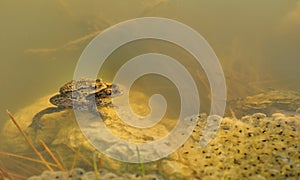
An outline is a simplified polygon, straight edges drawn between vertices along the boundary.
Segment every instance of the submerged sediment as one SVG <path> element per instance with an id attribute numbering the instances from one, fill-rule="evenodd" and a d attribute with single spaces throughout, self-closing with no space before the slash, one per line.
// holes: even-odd
<path id="1" fill-rule="evenodd" d="M 199 141 L 203 134 L 203 130 L 207 121 L 207 115 L 203 114 L 199 115 L 198 123 L 192 134 L 182 146 L 169 156 L 157 161 L 143 164 L 147 175 L 155 174 L 157 177 L 167 179 L 221 179 L 241 179 L 245 178 L 262 179 L 267 179 L 274 178 L 278 179 L 291 178 L 300 178 L 300 114 L 295 114 L 273 113 L 272 115 L 268 115 L 261 113 L 254 113 L 243 117 L 239 119 L 228 117 L 223 118 L 220 126 L 216 133 L 215 138 L 204 147 L 199 147 Z M 43 122 L 45 123 L 44 130 L 35 132 L 27 128 L 34 113 L 46 106 L 47 98 L 43 98 L 34 105 L 27 107 L 15 114 L 15 117 L 24 128 L 29 137 L 35 142 L 36 146 L 40 146 L 39 140 L 43 139 L 52 149 L 59 150 L 65 162 L 66 166 L 71 167 L 74 154 L 66 150 L 66 146 L 75 149 L 80 148 L 81 154 L 88 158 L 94 149 L 82 134 L 77 124 L 72 110 L 68 110 L 57 113 L 50 114 L 43 116 Z M 98 110 L 106 116 L 104 116 L 106 125 L 115 135 L 127 140 L 135 142 L 142 143 L 154 141 L 169 133 L 174 124 L 174 120 L 168 119 L 163 123 L 159 124 L 153 129 L 143 130 L 134 128 L 127 125 L 117 117 L 112 107 L 106 107 Z M 8 122 L 2 132 L 4 150 L 15 153 L 30 154 L 30 151 L 11 123 L 12 122 Z M 122 174 L 126 173 L 134 175 L 141 175 L 138 164 L 128 164 L 117 161 L 102 154 L 104 168 L 116 175 L 116 179 L 121 177 Z M 79 160 L 76 166 L 79 167 L 92 169 Z M 106 143 L 110 143 L 109 138 Z"/>

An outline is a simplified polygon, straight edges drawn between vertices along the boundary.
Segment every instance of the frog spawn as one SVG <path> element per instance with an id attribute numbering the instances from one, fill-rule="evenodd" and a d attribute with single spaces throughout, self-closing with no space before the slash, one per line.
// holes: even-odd
<path id="1" fill-rule="evenodd" d="M 296 116 L 287 116 L 278 112 L 269 117 L 262 113 L 255 113 L 255 114 L 242 117 L 241 119 L 229 118 L 228 117 L 223 119 L 214 139 L 209 144 L 202 148 L 198 147 L 199 140 L 203 135 L 203 130 L 207 121 L 207 115 L 201 113 L 197 124 L 190 138 L 183 144 L 181 148 L 169 156 L 157 162 L 157 170 L 161 176 L 167 179 L 185 179 L 188 177 L 201 178 L 222 179 L 243 179 L 248 178 L 259 179 L 280 178 L 284 179 L 289 177 L 296 178 L 300 178 L 300 146 L 300 117 Z M 124 128 L 124 126 L 113 126 L 116 131 Z M 113 172 L 119 172 L 119 169 L 114 169 Z M 108 167 L 113 167 L 113 162 L 111 165 L 107 164 Z M 148 172 L 153 172 L 153 170 L 148 169 Z M 115 121 L 112 125 L 116 125 Z"/>
<path id="2" fill-rule="evenodd" d="M 147 173 L 156 172 L 167 179 L 187 179 L 187 177 L 194 177 L 194 179 L 243 179 L 247 178 L 251 179 L 285 179 L 289 178 L 299 179 L 300 175 L 300 150 L 299 146 L 300 142 L 300 117 L 297 115 L 290 115 L 279 113 L 275 113 L 268 116 L 262 113 L 255 113 L 255 114 L 244 116 L 240 119 L 232 118 L 224 118 L 213 141 L 203 148 L 199 149 L 197 145 L 200 139 L 203 135 L 203 130 L 206 124 L 207 119 L 207 115 L 201 114 L 199 117 L 198 123 L 191 136 L 183 146 L 171 155 L 155 163 L 155 167 L 147 167 Z M 63 131 L 69 134 L 56 135 L 58 140 L 68 137 L 74 137 L 70 143 L 81 143 L 84 141 L 77 134 L 67 128 L 70 124 L 65 124 L 68 126 L 62 126 Z M 110 115 L 104 122 L 109 126 L 113 126 L 112 130 L 119 131 L 123 133 L 132 133 L 132 130 L 117 124 L 114 117 Z M 70 113 L 66 112 L 60 112 L 66 115 L 57 114 L 53 114 L 48 117 L 50 123 L 57 118 L 59 123 L 65 122 L 70 123 Z M 117 162 L 107 161 L 106 167 L 112 170 L 112 172 L 125 172 L 120 170 L 120 166 L 116 166 Z M 109 107 L 99 109 L 110 113 Z M 16 119 L 22 119 L 24 112 Z M 137 168 L 131 171 L 133 177 Z M 151 137 L 151 133 L 145 133 Z M 141 137 L 134 133 L 129 136 L 135 135 Z M 53 129 L 58 126 L 54 124 Z"/>
<path id="3" fill-rule="evenodd" d="M 232 118 L 224 118 L 214 140 L 209 143 L 206 147 L 199 149 L 196 145 L 202 135 L 206 119 L 206 115 L 201 115 L 191 138 L 177 151 L 176 155 L 173 155 L 171 160 L 183 163 L 176 168 L 186 166 L 191 170 L 183 176 L 191 176 L 200 178 L 223 179 L 240 179 L 251 178 L 255 179 L 286 178 L 300 178 L 300 117 L 296 116 L 286 116 L 280 113 L 273 114 L 271 118 L 262 113 L 258 113 L 251 115 L 245 116 L 240 120 Z M 182 170 L 181 173 L 177 172 L 177 177 L 183 177 Z M 162 166 L 166 166 L 168 162 L 164 160 Z M 173 177 L 175 173 L 169 175 Z"/>
<path id="4" fill-rule="evenodd" d="M 45 171 L 39 176 L 33 176 L 27 179 L 30 180 L 95 180 L 97 179 L 94 171 L 89 171 L 87 173 L 84 169 L 80 168 L 74 168 L 71 172 L 57 171 L 55 172 Z M 163 178 L 158 175 L 154 174 L 150 174 L 143 177 L 139 175 L 135 174 L 131 174 L 125 173 L 121 175 L 118 175 L 109 171 L 105 169 L 102 169 L 98 172 L 99 174 L 100 179 L 121 180 L 127 179 L 130 180 L 163 180 L 161 179 Z"/>

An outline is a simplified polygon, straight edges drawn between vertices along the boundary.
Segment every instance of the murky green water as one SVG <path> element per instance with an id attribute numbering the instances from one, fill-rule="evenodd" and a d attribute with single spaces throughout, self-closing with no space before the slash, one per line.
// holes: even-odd
<path id="1" fill-rule="evenodd" d="M 52 52 L 30 52 L 29 49 L 58 48 L 71 41 L 82 37 L 98 30 L 102 30 L 121 21 L 144 16 L 157 16 L 171 18 L 187 24 L 203 35 L 214 49 L 222 64 L 226 75 L 229 95 L 233 95 L 245 88 L 244 84 L 248 84 L 265 88 L 278 86 L 287 88 L 300 86 L 297 80 L 299 73 L 299 46 L 300 40 L 297 35 L 299 28 L 299 21 L 297 17 L 298 6 L 296 1 L 285 2 L 281 1 L 261 1 L 241 2 L 237 1 L 221 2 L 179 1 L 116 1 L 112 2 L 106 1 L 91 1 L 87 2 L 59 0 L 46 2 L 31 1 L 14 3 L 9 1 L 1 1 L 1 31 L 0 35 L 1 41 L 1 78 L 2 86 L 0 108 L 2 112 L 0 117 L 2 123 L 6 117 L 4 109 L 15 111 L 42 96 L 56 91 L 59 86 L 71 79 L 75 65 L 84 47 L 88 44 L 89 40 L 77 44 L 73 50 L 60 49 Z M 106 73 L 111 68 L 106 68 Z M 246 95 L 242 91 L 240 95 Z"/>
<path id="2" fill-rule="evenodd" d="M 0 102 L 0 123 L 4 124 L 8 118 L 5 111 L 7 109 L 14 113 L 20 109 L 31 104 L 41 97 L 57 92 L 59 87 L 73 77 L 74 69 L 81 53 L 92 38 L 94 34 L 122 21 L 140 17 L 149 16 L 165 17 L 179 21 L 191 27 L 200 33 L 208 42 L 214 50 L 222 65 L 225 74 L 229 99 L 247 96 L 270 88 L 299 90 L 300 64 L 300 2 L 296 0 L 284 1 L 264 0 L 244 1 L 232 0 L 228 1 L 168 0 L 161 0 L 149 1 L 145 0 L 89 1 L 69 1 L 65 0 L 45 1 L 38 1 L 34 0 L 13 2 L 6 0 L 1 0 L 0 5 L 0 19 L 1 23 L 0 38 L 1 59 L 0 64 L 0 79 L 1 85 Z M 190 63 L 194 59 L 182 49 L 169 43 L 151 40 L 145 40 L 130 43 L 120 48 L 112 54 L 99 74 L 109 82 L 122 63 L 136 55 L 151 51 L 164 53 L 177 58 L 180 62 L 189 66 L 191 74 L 196 80 L 200 92 L 202 111 L 209 111 L 209 95 L 207 79 L 202 71 L 194 71 L 202 67 Z M 135 87 L 147 87 L 143 90 L 149 94 L 159 91 L 166 95 L 171 105 L 170 117 L 177 116 L 171 113 L 178 110 L 177 101 L 177 91 L 170 91 L 175 87 L 166 80 L 154 76 L 140 78 Z M 168 83 L 167 89 L 159 88 Z"/>

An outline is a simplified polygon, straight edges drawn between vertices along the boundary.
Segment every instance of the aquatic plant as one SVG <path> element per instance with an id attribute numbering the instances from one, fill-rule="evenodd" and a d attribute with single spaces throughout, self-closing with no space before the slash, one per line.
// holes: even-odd
<path id="1" fill-rule="evenodd" d="M 29 138 L 20 127 L 19 125 L 11 113 L 7 110 L 7 113 L 10 118 L 17 128 L 21 134 L 25 139 L 28 144 L 33 150 L 36 155 L 37 155 L 47 168 L 51 171 L 53 171 L 53 170 L 48 163 L 43 157 L 40 152 L 36 149 L 32 142 Z"/>
<path id="2" fill-rule="evenodd" d="M 140 167 L 142 177 L 146 176 L 145 175 L 145 170 L 144 165 L 141 158 L 140 153 L 140 152 L 137 146 L 136 145 L 137 156 Z"/>
<path id="3" fill-rule="evenodd" d="M 99 169 L 98 170 L 99 167 L 97 165 L 97 160 L 95 159 L 98 159 L 98 154 L 99 156 L 98 152 L 94 152 L 93 155 L 93 163 L 94 171 L 96 178 L 96 180 L 100 180 L 100 176 L 98 171 Z"/>
<path id="4" fill-rule="evenodd" d="M 25 160 L 31 162 L 42 164 L 51 172 L 54 172 L 54 168 L 56 168 L 60 171 L 65 171 L 66 173 L 67 169 L 63 164 L 62 159 L 59 155 L 60 162 L 58 159 L 42 139 L 40 142 L 42 146 L 55 163 L 53 163 L 46 161 L 41 152 L 36 149 L 38 148 L 35 147 L 30 139 L 23 130 L 18 123 L 12 114 L 7 110 L 7 113 L 13 123 L 20 133 L 24 138 L 27 143 L 28 144 L 39 159 L 35 159 L 33 158 L 20 155 L 6 152 L 0 152 L 0 155 L 2 155 L 19 159 Z M 6 179 L 4 178 L 15 179 L 27 179 L 27 178 L 21 175 L 10 172 L 4 168 L 4 167 L 2 163 L 0 159 L 0 179 Z M 75 167 L 78 157 L 80 157 L 89 164 L 91 164 L 79 153 L 79 149 L 76 151 L 70 147 L 69 147 L 75 154 L 73 162 L 69 172 L 72 172 Z M 28 167 L 28 169 L 36 169 L 33 167 Z"/>

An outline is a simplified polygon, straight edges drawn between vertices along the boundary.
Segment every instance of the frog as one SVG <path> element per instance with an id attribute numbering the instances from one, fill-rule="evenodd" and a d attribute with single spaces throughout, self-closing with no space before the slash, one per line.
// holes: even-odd
<path id="1" fill-rule="evenodd" d="M 116 84 L 105 82 L 100 78 L 95 79 L 97 80 L 86 78 L 81 78 L 83 79 L 69 81 L 60 88 L 58 94 L 56 94 L 49 99 L 50 103 L 55 107 L 49 107 L 35 114 L 29 127 L 34 129 L 36 131 L 42 129 L 44 123 L 40 120 L 45 114 L 49 114 L 62 111 L 67 109 L 71 109 L 83 111 L 87 111 L 98 114 L 97 107 L 101 107 L 108 106 L 112 105 L 111 100 L 112 97 L 118 96 L 122 94 L 121 90 L 119 88 Z"/>

